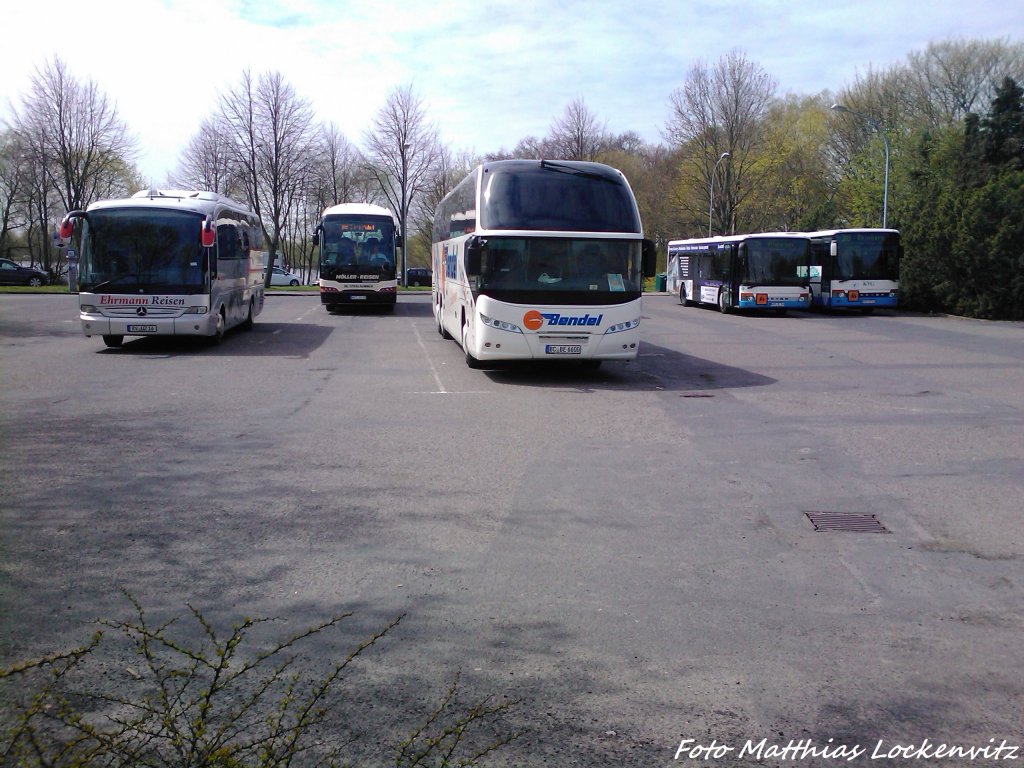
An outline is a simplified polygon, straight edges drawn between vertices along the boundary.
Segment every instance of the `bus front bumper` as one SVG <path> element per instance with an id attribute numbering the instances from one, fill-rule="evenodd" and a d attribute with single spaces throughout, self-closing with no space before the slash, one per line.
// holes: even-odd
<path id="1" fill-rule="evenodd" d="M 320 296 L 322 305 L 329 306 L 364 304 L 395 304 L 397 300 L 397 287 L 389 286 L 383 288 L 363 287 L 352 285 L 339 284 L 327 286 L 321 285 Z"/>
<path id="2" fill-rule="evenodd" d="M 556 361 L 581 360 L 631 360 L 636 358 L 638 351 L 639 335 L 636 331 L 610 334 L 576 335 L 507 333 L 485 329 L 484 333 L 479 333 L 471 352 L 480 361 L 522 360 L 527 359 Z"/>
<path id="3" fill-rule="evenodd" d="M 169 318 L 165 317 L 159 318 L 146 317 L 134 318 L 110 318 L 100 315 L 81 313 L 80 318 L 83 332 L 86 337 L 111 335 L 120 336 L 213 336 L 216 332 L 216 318 L 212 313 L 201 314 L 186 314 L 179 317 Z"/>

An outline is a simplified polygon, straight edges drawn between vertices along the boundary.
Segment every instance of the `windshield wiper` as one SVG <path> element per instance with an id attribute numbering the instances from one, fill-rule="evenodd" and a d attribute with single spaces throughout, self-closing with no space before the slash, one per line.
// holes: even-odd
<path id="1" fill-rule="evenodd" d="M 102 282 L 91 287 L 91 290 L 94 291 L 111 284 L 127 280 L 128 279 L 132 279 L 139 283 L 138 275 L 126 274 L 128 275 L 120 275 Z"/>
<path id="2" fill-rule="evenodd" d="M 581 176 L 585 178 L 601 180 L 614 184 L 618 183 L 616 179 L 609 177 L 605 175 L 584 169 L 566 165 L 557 162 L 546 160 L 541 160 L 541 167 Z"/>

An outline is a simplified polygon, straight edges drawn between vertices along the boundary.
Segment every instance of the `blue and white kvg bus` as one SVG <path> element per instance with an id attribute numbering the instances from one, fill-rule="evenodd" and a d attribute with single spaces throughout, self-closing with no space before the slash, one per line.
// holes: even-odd
<path id="1" fill-rule="evenodd" d="M 401 244 L 396 217 L 386 208 L 373 204 L 343 203 L 325 209 L 314 233 L 314 243 L 320 245 L 319 282 L 321 302 L 329 312 L 347 304 L 374 304 L 393 308 L 397 299 L 396 247 Z"/>
<path id="2" fill-rule="evenodd" d="M 262 273 L 266 264 L 260 220 L 248 207 L 215 193 L 202 191 L 160 191 L 149 189 L 130 198 L 95 202 L 86 209 L 69 212 L 61 222 L 60 235 L 65 244 L 72 239 L 76 224 L 80 224 L 78 285 L 81 325 L 85 336 L 101 335 L 107 347 L 121 347 L 125 336 L 183 335 L 208 337 L 219 343 L 227 329 L 240 325 L 249 329 L 265 304 Z"/>
<path id="3" fill-rule="evenodd" d="M 578 161 L 504 160 L 477 166 L 438 206 L 432 227 L 433 309 L 438 330 L 443 337 L 459 340 L 470 368 L 486 367 L 489 363 L 517 360 L 578 360 L 597 367 L 604 360 L 630 360 L 638 354 L 643 281 L 655 268 L 653 243 L 643 238 L 639 211 L 625 175 L 606 165 Z"/>
<path id="4" fill-rule="evenodd" d="M 899 268 L 903 250 L 899 231 L 890 229 L 841 229 L 806 233 L 811 240 L 812 254 L 810 274 L 814 305 L 823 308 L 853 308 L 869 311 L 877 307 L 895 308 L 898 304 Z"/>
<path id="5" fill-rule="evenodd" d="M 771 310 L 806 309 L 811 306 L 809 275 L 810 253 L 810 239 L 803 233 L 759 233 L 742 235 L 669 241 L 666 278 L 666 289 L 679 297 L 680 303 L 685 305 L 704 304 L 716 306 L 725 314 L 733 310 Z"/>

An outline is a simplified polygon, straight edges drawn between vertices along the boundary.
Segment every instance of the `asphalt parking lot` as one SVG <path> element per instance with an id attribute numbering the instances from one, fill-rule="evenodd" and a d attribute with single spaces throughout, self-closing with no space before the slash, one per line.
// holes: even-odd
<path id="1" fill-rule="evenodd" d="M 325 313 L 315 296 L 270 296 L 253 332 L 231 332 L 220 347 L 156 339 L 130 340 L 118 351 L 80 335 L 73 296 L 0 295 L 0 465 L 3 475 L 0 657 L 7 663 L 86 639 L 96 618 L 130 614 L 121 589 L 134 594 L 157 619 L 183 614 L 193 604 L 221 626 L 247 615 L 275 616 L 294 628 L 339 612 L 353 612 L 335 636 L 314 640 L 306 656 L 314 662 L 341 652 L 400 614 L 402 623 L 354 666 L 334 732 L 356 737 L 350 755 L 356 764 L 381 764 L 458 673 L 462 702 L 489 696 L 519 701 L 481 736 L 522 731 L 520 739 L 492 756 L 489 765 L 923 765 L 893 748 L 929 741 L 977 747 L 1024 744 L 1024 667 L 1019 640 L 1024 624 L 1024 430 L 1024 326 L 909 314 L 740 316 L 680 306 L 669 296 L 645 297 L 641 356 L 588 372 L 569 366 L 471 371 L 456 344 L 437 335 L 427 295 L 407 294 L 390 313 Z M 854 760 L 807 750 L 867 749 Z M 804 739 L 804 758 L 776 751 Z"/>

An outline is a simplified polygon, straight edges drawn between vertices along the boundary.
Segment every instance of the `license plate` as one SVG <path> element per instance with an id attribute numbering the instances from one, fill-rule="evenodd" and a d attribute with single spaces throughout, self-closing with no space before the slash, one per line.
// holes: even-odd
<path id="1" fill-rule="evenodd" d="M 139 324 L 131 325 L 131 324 L 127 326 L 127 333 L 157 333 L 157 325 L 137 325 Z"/>
<path id="2" fill-rule="evenodd" d="M 582 352 L 582 345 L 546 345 L 546 354 L 551 355 L 580 355 Z"/>
<path id="3" fill-rule="evenodd" d="M 364 301 L 366 300 L 366 296 L 361 294 L 357 295 L 351 295 L 349 296 L 350 300 L 356 301 L 360 301 L 360 300 Z"/>

